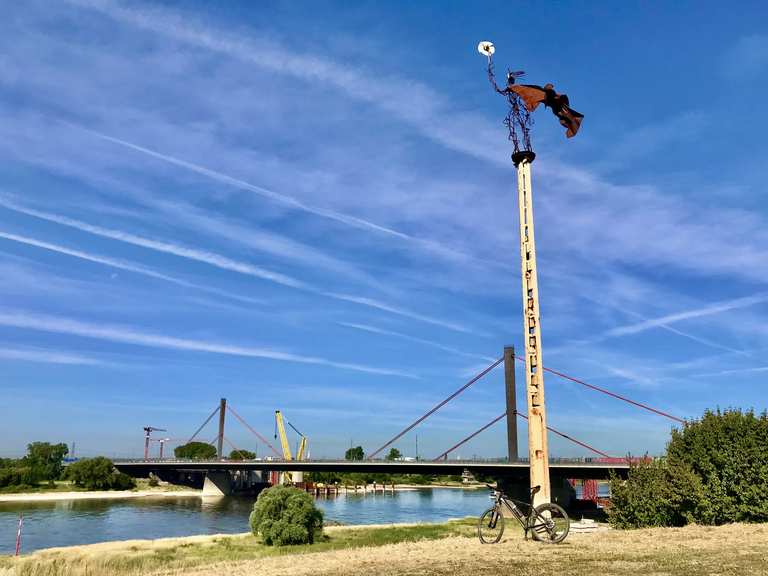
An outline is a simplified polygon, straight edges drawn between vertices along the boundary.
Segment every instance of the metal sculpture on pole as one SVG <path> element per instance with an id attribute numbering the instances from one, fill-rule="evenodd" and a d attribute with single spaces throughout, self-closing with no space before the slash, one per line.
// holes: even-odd
<path id="1" fill-rule="evenodd" d="M 528 437 L 531 486 L 541 486 L 540 490 L 534 496 L 533 506 L 551 501 L 549 473 L 547 431 L 544 391 L 540 320 L 531 174 L 531 165 L 535 157 L 531 144 L 530 133 L 533 123 L 531 113 L 542 103 L 552 111 L 566 129 L 566 135 L 570 138 L 578 132 L 583 116 L 570 108 L 567 95 L 556 93 L 551 83 L 544 86 L 516 84 L 516 79 L 524 75 L 523 71 L 507 71 L 507 87 L 501 89 L 496 82 L 493 63 L 494 45 L 488 41 L 478 44 L 478 51 L 488 58 L 488 77 L 495 91 L 505 96 L 508 102 L 508 112 L 504 122 L 513 145 L 512 160 L 518 173 L 518 193 L 525 355 L 525 375 L 528 412 Z"/>

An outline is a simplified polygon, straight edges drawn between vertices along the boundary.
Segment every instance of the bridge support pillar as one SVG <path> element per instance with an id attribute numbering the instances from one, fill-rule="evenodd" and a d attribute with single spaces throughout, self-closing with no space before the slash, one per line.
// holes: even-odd
<path id="1" fill-rule="evenodd" d="M 232 480 L 230 472 L 225 470 L 211 470 L 206 473 L 203 488 L 203 496 L 225 496 L 231 494 L 232 490 Z"/>
<path id="2" fill-rule="evenodd" d="M 217 455 L 218 459 L 223 459 L 224 456 L 223 451 L 223 446 L 225 426 L 226 408 L 226 401 L 225 397 L 220 399 L 219 416 L 219 420 L 217 444 Z"/>
<path id="3" fill-rule="evenodd" d="M 518 449 L 518 436 L 517 421 L 516 398 L 515 363 L 515 352 L 514 347 L 504 347 L 504 364 L 507 418 L 508 458 L 509 462 L 515 462 L 519 460 Z"/>

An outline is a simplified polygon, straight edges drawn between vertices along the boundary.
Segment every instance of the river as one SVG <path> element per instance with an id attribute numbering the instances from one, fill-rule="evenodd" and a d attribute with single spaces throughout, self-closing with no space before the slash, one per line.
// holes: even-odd
<path id="1" fill-rule="evenodd" d="M 168 498 L 151 497 L 125 500 L 80 500 L 13 503 L 0 503 L 0 555 L 14 552 L 19 513 L 24 515 L 22 551 L 26 552 L 49 547 L 68 546 L 114 540 L 143 539 L 222 533 L 239 533 L 248 531 L 248 517 L 253 505 L 253 499 L 228 497 L 223 498 L 182 497 Z M 453 518 L 479 515 L 490 503 L 488 490 L 473 490 L 429 488 L 383 494 L 351 494 L 317 499 L 318 506 L 323 509 L 326 519 L 351 525 L 402 522 L 438 522 Z"/>

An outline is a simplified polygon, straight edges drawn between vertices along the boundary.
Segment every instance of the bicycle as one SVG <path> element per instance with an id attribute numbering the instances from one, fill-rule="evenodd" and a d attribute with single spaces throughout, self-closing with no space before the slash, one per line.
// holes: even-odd
<path id="1" fill-rule="evenodd" d="M 530 531 L 534 540 L 554 544 L 562 542 L 568 534 L 570 526 L 570 521 L 564 509 L 555 503 L 545 503 L 535 507 L 529 504 L 506 497 L 502 492 L 486 484 L 493 492 L 494 505 L 482 514 L 478 523 L 478 537 L 483 544 L 491 544 L 499 542 L 504 531 L 505 523 L 505 510 L 520 523 L 524 530 L 526 541 Z M 540 491 L 541 486 L 536 486 L 531 489 L 531 502 L 533 502 L 534 495 Z M 523 508 L 528 507 L 528 513 L 524 514 L 518 504 Z"/>

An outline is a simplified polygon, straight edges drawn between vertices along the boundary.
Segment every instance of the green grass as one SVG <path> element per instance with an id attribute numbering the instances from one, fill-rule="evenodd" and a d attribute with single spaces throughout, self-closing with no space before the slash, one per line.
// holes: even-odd
<path id="1" fill-rule="evenodd" d="M 47 482 L 41 482 L 34 486 L 8 486 L 0 489 L 0 493 L 8 494 L 27 493 L 62 492 L 86 491 L 86 489 L 81 487 L 77 487 L 69 481 L 63 480 L 58 480 L 51 484 Z"/>
<path id="2" fill-rule="evenodd" d="M 51 484 L 47 482 L 42 482 L 34 486 L 11 486 L 0 488 L 0 494 L 14 494 L 70 492 L 86 492 L 90 490 L 75 485 L 71 481 L 65 480 L 57 480 Z M 136 479 L 136 487 L 131 490 L 136 491 L 145 491 L 168 492 L 184 491 L 193 489 L 185 486 L 170 484 L 166 484 L 156 487 L 150 487 L 148 479 Z"/>
<path id="3" fill-rule="evenodd" d="M 259 538 L 249 535 L 224 536 L 195 541 L 180 539 L 107 544 L 37 552 L 20 558 L 0 557 L 0 575 L 37 576 L 130 576 L 162 570 L 174 570 L 202 566 L 222 561 L 241 561 L 275 556 L 365 547 L 372 547 L 401 542 L 438 539 L 454 536 L 474 536 L 475 520 L 468 519 L 439 524 L 374 528 L 336 528 L 321 536 L 311 545 L 303 545 L 276 547 L 263 545 Z"/>

